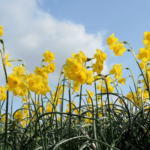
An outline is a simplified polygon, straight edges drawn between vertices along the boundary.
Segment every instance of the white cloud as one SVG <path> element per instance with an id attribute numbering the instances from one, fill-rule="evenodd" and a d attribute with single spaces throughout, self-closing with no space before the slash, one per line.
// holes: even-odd
<path id="1" fill-rule="evenodd" d="M 2 25 L 4 30 L 4 34 L 3 38 L 5 43 L 6 53 L 10 55 L 10 59 L 23 59 L 27 66 L 29 73 L 34 72 L 35 67 L 38 66 L 40 67 L 41 61 L 43 58 L 43 54 L 47 50 L 49 50 L 55 54 L 56 71 L 50 75 L 51 80 L 57 82 L 58 80 L 59 73 L 63 64 L 64 64 L 67 58 L 72 56 L 70 52 L 77 53 L 81 50 L 85 53 L 86 56 L 92 58 L 97 48 L 104 50 L 104 46 L 102 44 L 102 36 L 100 32 L 96 34 L 87 34 L 85 28 L 82 24 L 77 24 L 70 21 L 61 21 L 57 20 L 47 13 L 42 11 L 37 4 L 38 1 L 34 0 L 14 0 L 10 0 L 4 1 L 0 0 L 0 25 Z M 4 76 L 1 63 L 0 64 L 0 76 Z M 108 70 L 105 63 L 103 73 L 105 74 Z M 19 62 L 17 63 L 12 63 L 13 67 L 20 64 Z M 8 73 L 12 73 L 12 69 L 8 68 Z M 2 82 L 2 79 L 0 79 L 0 82 Z"/>

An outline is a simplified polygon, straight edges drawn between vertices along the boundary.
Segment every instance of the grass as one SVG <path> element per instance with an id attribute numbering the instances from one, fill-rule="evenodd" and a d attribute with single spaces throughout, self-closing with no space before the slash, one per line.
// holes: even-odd
<path id="1" fill-rule="evenodd" d="M 142 89 L 142 93 L 138 90 L 139 86 L 139 80 L 135 83 L 134 77 L 131 70 L 131 76 L 134 82 L 135 92 L 130 88 L 131 98 L 122 94 L 124 92 L 118 93 L 120 86 L 115 80 L 111 80 L 110 85 L 108 84 L 107 77 L 108 75 L 99 74 L 94 77 L 93 86 L 95 90 L 93 98 L 89 91 L 84 95 L 82 89 L 83 83 L 80 87 L 79 93 L 75 92 L 72 98 L 71 90 L 73 92 L 73 88 L 71 85 L 71 80 L 65 77 L 65 73 L 62 68 L 55 94 L 51 92 L 49 92 L 50 97 L 39 95 L 35 92 L 35 98 L 34 100 L 30 91 L 28 88 L 28 100 L 23 103 L 22 107 L 14 112 L 8 112 L 9 93 L 7 90 L 7 99 L 0 103 L 1 112 L 4 103 L 6 102 L 6 112 L 1 116 L 0 129 L 0 150 L 78 150 L 130 150 L 149 150 L 150 144 L 150 137 L 149 133 L 150 129 L 150 117 L 149 104 L 146 99 L 149 101 L 150 94 L 149 90 L 148 73 L 144 74 L 131 47 L 128 42 L 123 42 L 124 44 L 128 44 L 131 48 L 127 50 L 132 52 L 139 67 L 147 88 Z M 27 115 L 21 119 L 16 119 L 15 114 L 20 111 Z M 98 90 L 97 89 L 98 82 L 103 83 L 103 87 L 105 87 L 106 91 Z M 6 78 L 6 84 L 7 82 L 7 75 L 6 68 L 4 64 L 4 59 L 2 56 L 2 61 Z M 108 87 L 112 84 L 116 92 L 110 92 Z M 64 111 L 64 103 L 68 102 L 68 111 Z M 148 95 L 145 100 L 143 99 L 144 89 Z M 115 95 L 115 100 L 111 104 L 111 97 Z M 64 97 L 65 89 L 68 94 L 68 98 Z M 73 102 L 74 100 L 78 101 L 78 107 Z M 4 50 L 4 43 L 1 39 L 1 41 Z M 55 109 L 59 105 L 61 109 Z M 91 103 L 87 102 L 90 98 Z M 44 106 L 44 102 L 46 102 L 46 107 Z M 24 62 L 22 66 L 26 66 Z M 13 99 L 11 105 L 13 107 Z M 26 109 L 28 113 L 24 113 Z M 24 106 L 29 106 L 25 108 Z"/>

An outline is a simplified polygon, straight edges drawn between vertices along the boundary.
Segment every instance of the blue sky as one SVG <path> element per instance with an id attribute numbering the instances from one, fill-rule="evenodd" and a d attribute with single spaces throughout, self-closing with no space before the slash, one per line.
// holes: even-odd
<path id="1" fill-rule="evenodd" d="M 107 59 L 104 66 L 103 74 L 107 74 L 114 64 L 121 63 L 123 68 L 127 67 L 131 67 L 136 79 L 139 72 L 139 70 L 133 56 L 130 52 L 125 52 L 122 57 L 116 57 L 112 51 L 108 48 L 106 40 L 113 32 L 118 39 L 119 37 L 119 41 L 129 41 L 137 56 L 139 48 L 144 47 L 143 42 L 143 33 L 150 30 L 149 9 L 150 1 L 146 0 L 142 1 L 140 0 L 134 1 L 128 0 L 124 1 L 114 0 L 115 1 L 108 0 L 104 1 L 100 0 L 78 0 L 74 1 L 64 0 L 21 0 L 6 0 L 8 1 L 0 0 L 0 25 L 2 25 L 4 30 L 4 34 L 3 38 L 5 43 L 6 53 L 10 55 L 10 59 L 14 59 L 19 58 L 24 60 L 28 68 L 29 73 L 33 72 L 35 67 L 40 65 L 41 61 L 46 50 L 49 50 L 55 54 L 56 71 L 52 74 L 49 75 L 49 80 L 51 89 L 54 90 L 55 85 L 57 85 L 58 77 L 61 67 L 65 62 L 66 58 L 71 57 L 71 52 L 78 53 L 81 49 L 87 57 L 93 57 L 97 48 L 103 50 L 107 55 Z M 133 88 L 132 80 L 127 80 L 126 86 L 122 85 L 125 95 L 128 93 L 129 85 Z M 2 66 L 0 63 L 0 82 L 3 87 L 5 84 Z M 21 104 L 20 99 L 16 98 L 14 108 L 14 110 L 20 107 Z M 12 73 L 12 68 L 20 63 L 12 63 L 13 67 L 11 68 L 7 67 L 8 74 Z M 123 69 L 123 77 L 129 76 L 129 71 Z M 86 87 L 84 87 L 93 91 L 94 91 L 92 87 Z M 128 48 L 130 47 L 126 46 L 124 47 Z"/>

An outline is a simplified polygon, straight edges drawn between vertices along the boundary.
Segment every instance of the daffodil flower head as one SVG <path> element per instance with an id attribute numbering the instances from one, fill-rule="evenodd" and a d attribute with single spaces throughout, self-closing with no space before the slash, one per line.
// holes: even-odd
<path id="1" fill-rule="evenodd" d="M 119 79 L 117 78 L 122 78 L 122 69 L 121 68 L 122 64 L 120 62 L 119 66 L 118 64 L 113 65 L 113 69 L 111 69 L 109 73 L 111 74 L 115 74 L 115 80 Z"/>
<path id="2" fill-rule="evenodd" d="M 19 79 L 17 77 L 10 75 L 8 78 L 8 83 L 11 88 L 16 88 L 20 83 Z"/>
<path id="3" fill-rule="evenodd" d="M 145 63 L 144 62 L 140 62 L 140 65 L 141 69 L 146 70 Z"/>
<path id="4" fill-rule="evenodd" d="M 87 71 L 87 79 L 86 84 L 91 85 L 92 85 L 92 83 L 94 80 L 93 75 L 92 77 L 93 71 Z"/>
<path id="5" fill-rule="evenodd" d="M 27 100 L 28 99 L 24 98 L 22 99 L 22 103 L 25 102 L 27 102 Z"/>
<path id="6" fill-rule="evenodd" d="M 49 81 L 47 80 L 43 80 L 42 82 L 37 85 L 37 90 L 36 91 L 37 95 L 42 94 L 42 95 L 46 95 L 48 91 L 49 93 L 51 90 L 51 89 L 48 85 Z"/>
<path id="7" fill-rule="evenodd" d="M 143 38 L 144 36 L 143 43 L 145 45 L 150 45 L 150 30 L 149 32 L 147 31 L 145 32 L 144 33 Z"/>
<path id="8" fill-rule="evenodd" d="M 22 89 L 22 90 L 19 95 L 19 96 L 23 97 L 27 95 L 28 89 L 24 89 L 26 88 Z"/>
<path id="9" fill-rule="evenodd" d="M 43 71 L 44 72 L 43 68 L 35 67 L 35 69 L 34 73 L 36 73 L 38 75 L 42 75 Z"/>
<path id="10" fill-rule="evenodd" d="M 132 92 L 129 92 L 126 97 L 132 100 L 133 100 L 133 97 Z"/>
<path id="11" fill-rule="evenodd" d="M 87 90 L 90 96 L 93 97 L 95 96 L 93 95 L 94 93 L 89 90 Z"/>
<path id="12" fill-rule="evenodd" d="M 10 62 L 8 62 L 9 56 L 9 54 L 7 54 L 5 60 L 5 65 L 8 65 L 10 68 L 12 66 Z"/>
<path id="13" fill-rule="evenodd" d="M 22 111 L 17 111 L 14 116 L 14 118 L 18 120 L 19 121 L 24 118 L 24 115 Z"/>
<path id="14" fill-rule="evenodd" d="M 104 52 L 99 49 L 96 49 L 96 55 L 95 53 L 94 58 L 98 59 L 96 60 L 102 63 L 106 60 L 107 56 Z"/>
<path id="15" fill-rule="evenodd" d="M 100 82 L 97 86 L 97 89 L 101 91 L 102 86 Z"/>
<path id="16" fill-rule="evenodd" d="M 78 92 L 80 87 L 79 86 L 77 87 L 73 87 L 73 89 L 72 96 L 74 93 L 75 90 L 78 94 Z"/>
<path id="17" fill-rule="evenodd" d="M 44 71 L 48 73 L 51 73 L 55 71 L 55 63 L 53 62 L 51 63 L 46 66 L 44 66 Z"/>
<path id="18" fill-rule="evenodd" d="M 72 67 L 71 71 L 73 72 L 77 72 L 81 71 L 83 67 L 82 64 L 81 64 L 77 62 L 76 61 Z"/>
<path id="19" fill-rule="evenodd" d="M 7 98 L 7 94 L 5 94 L 5 87 L 4 89 L 1 85 L 0 87 L 0 101 L 2 101 L 6 99 Z"/>
<path id="20" fill-rule="evenodd" d="M 22 107 L 26 109 L 23 109 L 25 115 L 26 114 L 29 112 L 29 109 L 28 105 L 25 105 Z"/>
<path id="21" fill-rule="evenodd" d="M 44 63 L 45 62 L 51 63 L 54 59 L 55 60 L 54 54 L 51 52 L 47 50 L 46 49 L 46 53 L 43 54 L 44 59 Z"/>
<path id="22" fill-rule="evenodd" d="M 100 107 L 104 106 L 104 102 L 102 103 L 101 101 L 99 105 Z"/>
<path id="23" fill-rule="evenodd" d="M 81 82 L 79 83 L 84 83 L 86 81 L 87 77 L 86 73 L 84 71 L 80 71 L 80 72 L 76 74 L 76 81 Z"/>
<path id="24" fill-rule="evenodd" d="M 125 85 L 125 83 L 126 79 L 124 78 L 120 78 L 118 81 L 118 83 L 122 84 L 121 83 L 124 85 Z"/>
<path id="25" fill-rule="evenodd" d="M 112 81 L 111 77 L 109 76 L 107 76 L 106 79 L 107 85 L 110 85 Z"/>
<path id="26" fill-rule="evenodd" d="M 146 111 L 148 114 L 150 110 L 150 106 L 145 106 L 145 109 L 149 109 L 147 110 Z"/>
<path id="27" fill-rule="evenodd" d="M 139 54 L 137 54 L 137 58 L 141 60 L 141 61 L 145 63 L 146 62 L 150 60 L 150 50 L 149 52 L 150 49 L 140 48 L 139 50 Z"/>
<path id="28" fill-rule="evenodd" d="M 115 56 L 123 56 L 123 54 L 126 50 L 123 43 L 120 44 L 118 41 L 114 46 L 113 49 L 114 54 L 115 52 Z"/>
<path id="29" fill-rule="evenodd" d="M 107 45 L 109 45 L 109 47 L 112 51 L 114 49 L 112 48 L 116 45 L 115 44 L 118 40 L 118 38 L 114 37 L 114 33 L 111 34 L 113 35 L 109 35 L 111 36 L 107 38 Z"/>
<path id="30" fill-rule="evenodd" d="M 41 76 L 42 76 L 42 78 L 47 80 L 48 78 L 48 74 L 45 72 L 43 72 Z"/>
<path id="31" fill-rule="evenodd" d="M 15 66 L 13 69 L 14 72 L 25 73 L 25 72 L 22 66 L 18 67 L 19 66 Z"/>
<path id="32" fill-rule="evenodd" d="M 8 83 L 6 83 L 5 87 L 7 91 L 12 91 L 14 95 L 26 95 L 26 91 L 27 91 L 26 89 L 28 88 L 28 84 L 26 83 L 25 82 L 27 78 L 27 76 L 25 74 L 21 73 L 19 69 L 16 70 L 12 73 L 14 74 L 10 74 L 7 79 Z"/>
<path id="33" fill-rule="evenodd" d="M 74 59 L 75 59 L 80 63 L 82 64 L 87 61 L 87 58 L 85 54 L 80 50 L 79 54 L 74 54 L 71 52 Z"/>
<path id="34" fill-rule="evenodd" d="M 97 74 L 100 74 L 102 72 L 103 68 L 103 63 L 100 61 L 96 61 L 96 63 L 92 65 L 93 69 L 93 72 L 97 72 Z"/>
<path id="35" fill-rule="evenodd" d="M 0 25 L 0 37 L 3 36 L 4 32 L 3 31 L 3 26 Z"/>

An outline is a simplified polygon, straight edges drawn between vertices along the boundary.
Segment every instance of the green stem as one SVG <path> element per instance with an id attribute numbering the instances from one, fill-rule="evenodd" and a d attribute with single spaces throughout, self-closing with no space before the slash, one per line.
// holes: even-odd
<path id="1" fill-rule="evenodd" d="M 5 135 L 4 146 L 4 150 L 8 149 L 7 148 L 7 128 L 8 114 L 8 103 L 9 97 L 9 93 L 7 90 L 7 94 L 6 107 L 6 112 L 5 125 Z M 7 84 L 7 75 L 5 63 L 4 56 L 3 58 L 2 54 L 1 50 L 0 50 L 2 58 L 2 62 L 5 75 L 6 82 Z M 4 42 L 1 38 L 0 42 L 2 43 L 3 47 L 3 55 L 5 55 L 5 49 Z"/>
<path id="2" fill-rule="evenodd" d="M 138 64 L 138 66 L 140 69 L 142 75 L 144 79 L 145 83 L 147 86 L 147 88 L 149 92 L 149 98 L 150 96 L 150 88 L 149 88 L 144 75 L 139 63 L 133 50 L 131 46 L 127 41 L 122 41 L 124 42 L 119 42 L 121 43 L 128 44 L 131 50 L 130 50 L 132 53 L 135 59 L 137 64 Z"/>

